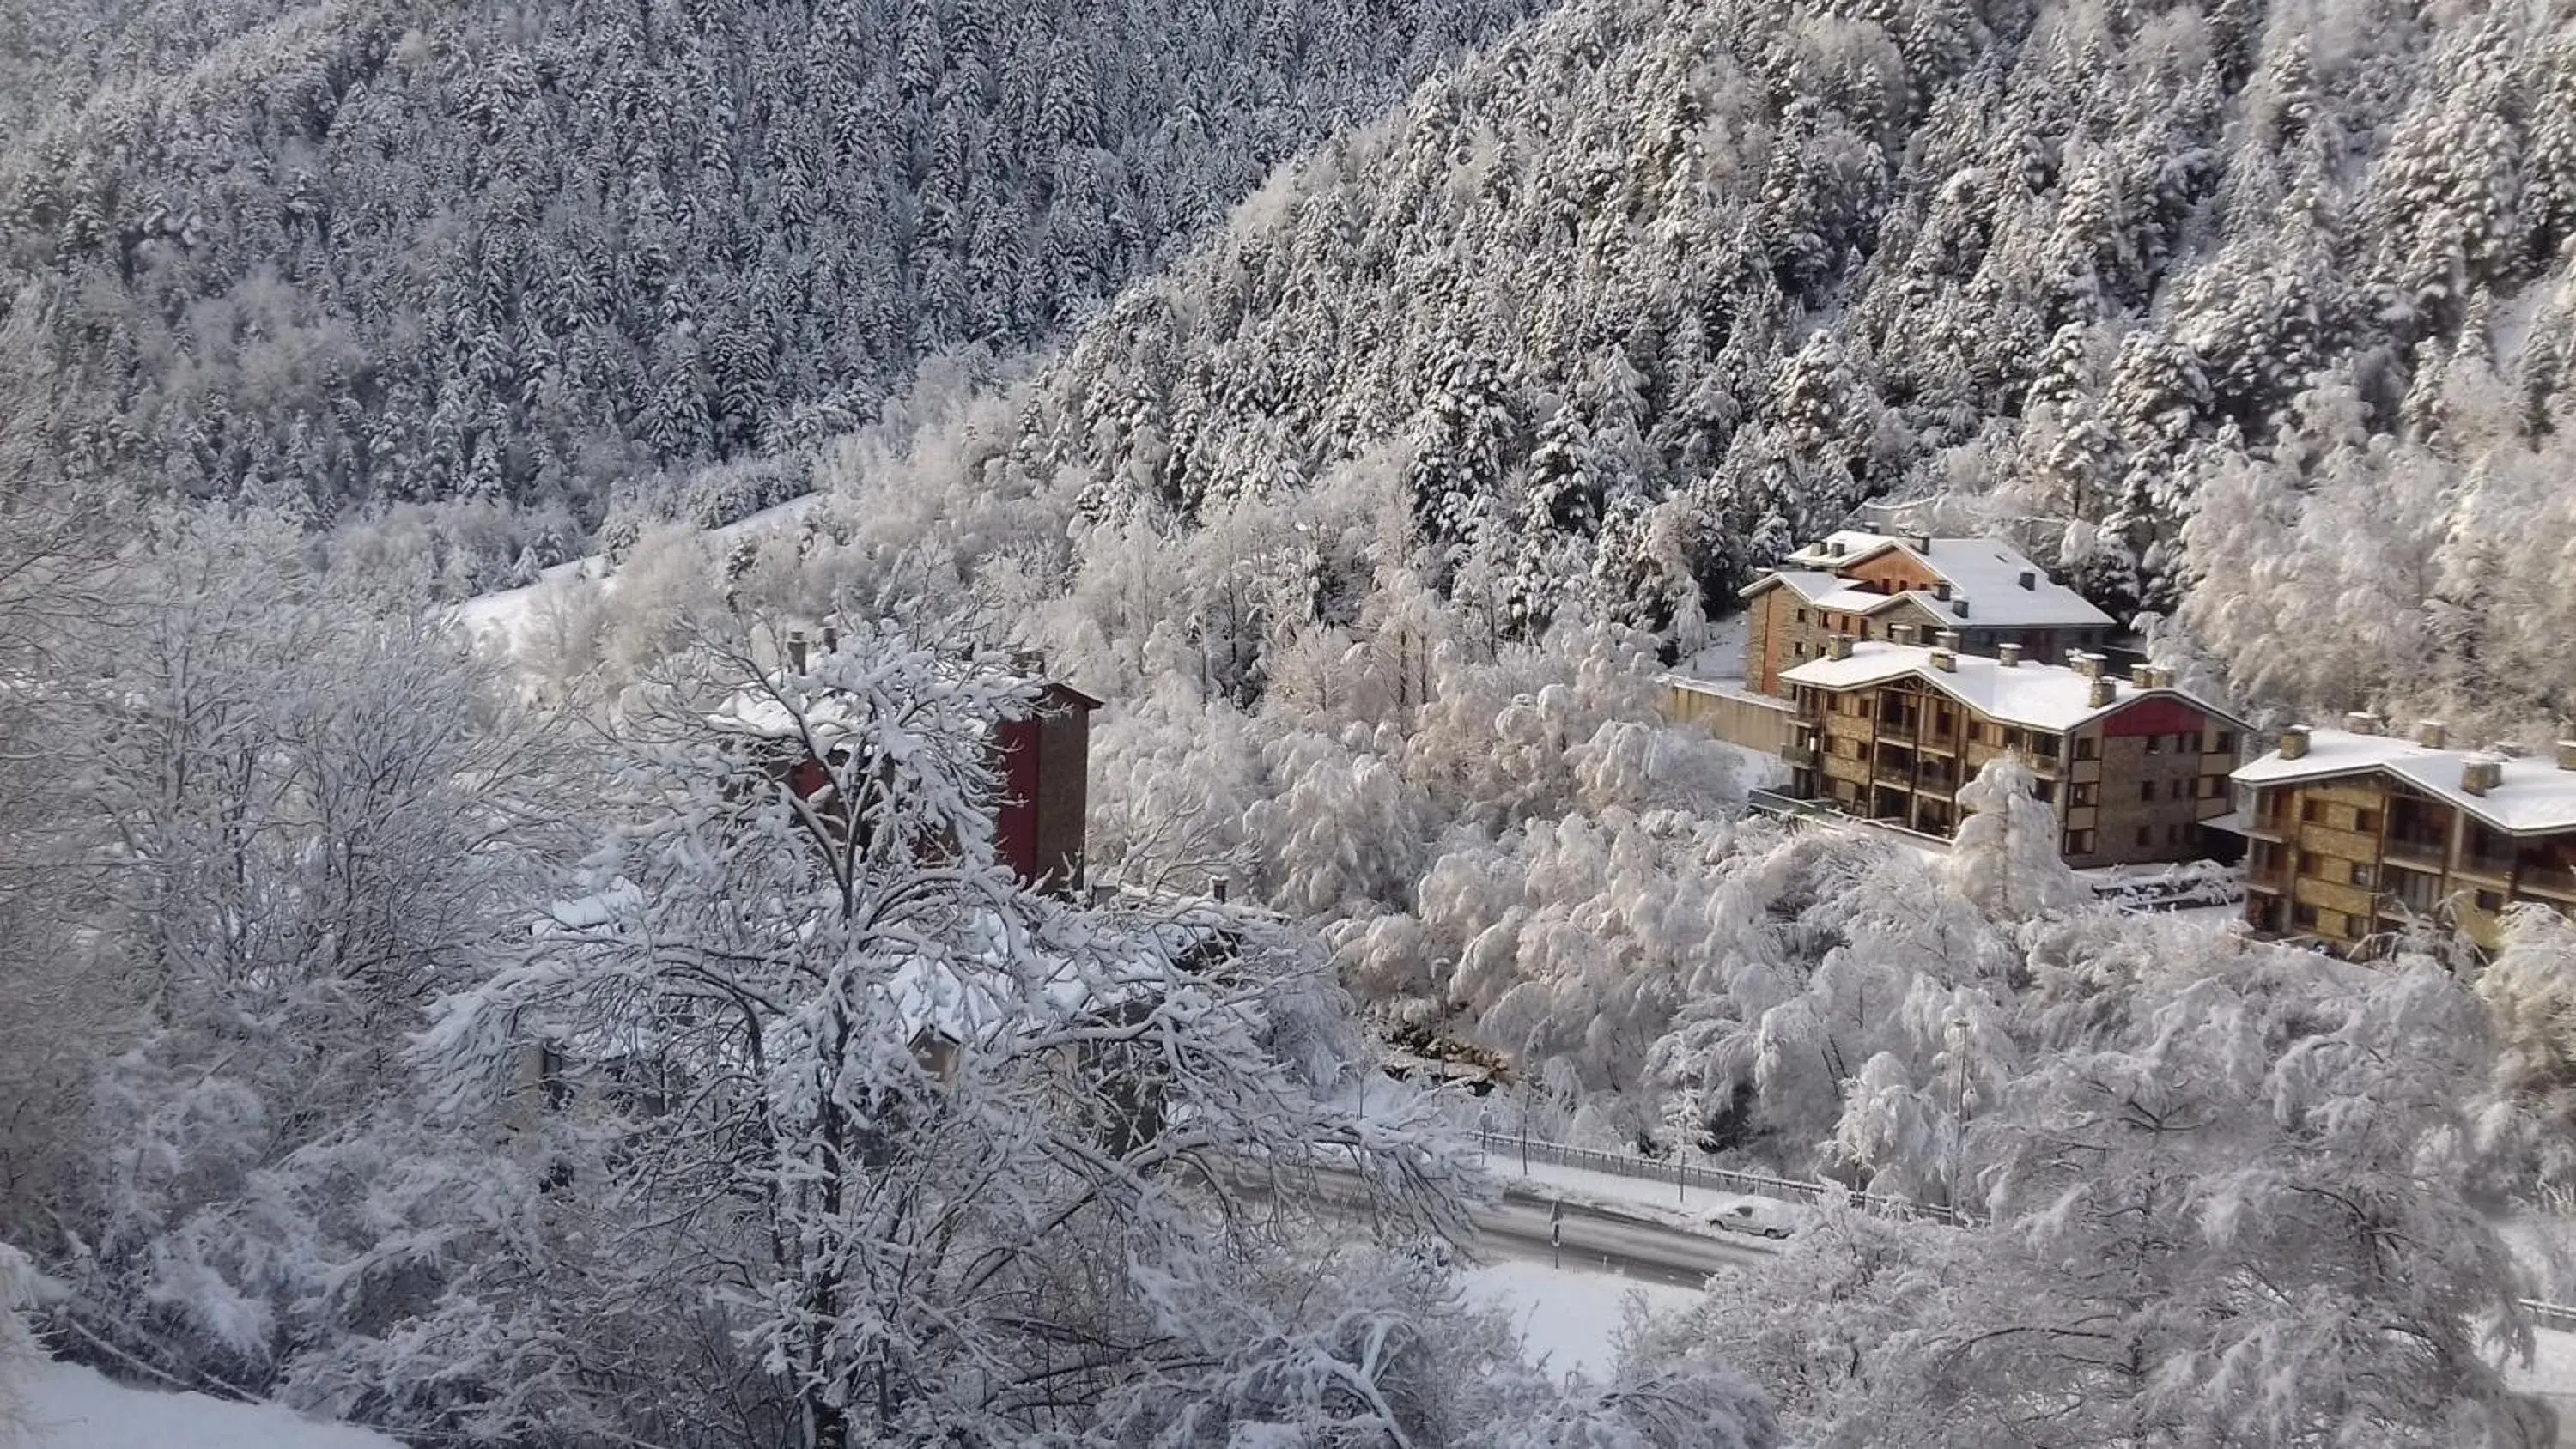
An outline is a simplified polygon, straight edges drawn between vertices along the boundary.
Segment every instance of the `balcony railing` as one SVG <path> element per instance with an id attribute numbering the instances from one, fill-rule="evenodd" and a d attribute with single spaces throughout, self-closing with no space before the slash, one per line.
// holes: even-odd
<path id="1" fill-rule="evenodd" d="M 2438 872 L 2448 854 L 2448 841 L 2440 837 L 2390 834 L 2383 846 L 2383 856 L 2391 862 L 2413 864 Z"/>
<path id="2" fill-rule="evenodd" d="M 2555 897 L 2576 899 L 2576 866 L 2553 864 L 2537 864 L 2525 862 L 2516 879 L 2517 888 Z"/>

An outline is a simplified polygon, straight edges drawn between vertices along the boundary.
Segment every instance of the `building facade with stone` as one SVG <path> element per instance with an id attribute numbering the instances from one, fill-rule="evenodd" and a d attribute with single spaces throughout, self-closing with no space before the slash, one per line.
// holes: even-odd
<path id="1" fill-rule="evenodd" d="M 2168 672 L 2142 667 L 2126 677 L 2110 672 L 2100 655 L 2071 650 L 2066 664 L 2029 661 L 2018 644 L 2003 641 L 1993 659 L 1964 653 L 1951 630 L 1920 644 L 1900 625 L 1894 642 L 1828 638 L 1822 657 L 1794 665 L 1779 676 L 1798 714 L 1797 739 L 1784 756 L 1794 771 L 1791 793 L 1847 814 L 1936 837 L 1950 837 L 1962 817 L 1955 793 L 1999 754 L 2017 753 L 2038 776 L 2038 793 L 2060 816 L 2062 857 L 2077 867 L 2202 858 L 2211 853 L 2204 826 L 2231 811 L 2230 773 L 2238 767 L 2245 726 L 2223 709 L 2175 686 Z"/>
<path id="2" fill-rule="evenodd" d="M 2246 862 L 2246 920 L 2259 934 L 2314 941 L 2355 957 L 2376 954 L 2419 923 L 2453 926 L 2489 950 L 2499 943 L 2502 912 L 2517 902 L 2536 902 L 2576 918 L 2576 743 L 2561 743 L 2547 756 L 2515 749 L 2453 749 L 2441 725 L 2428 722 L 2403 735 L 2390 734 L 2372 716 L 2355 715 L 2340 730 L 2296 727 L 2283 732 L 2278 748 L 2236 771 L 2241 824 L 2250 841 Z"/>

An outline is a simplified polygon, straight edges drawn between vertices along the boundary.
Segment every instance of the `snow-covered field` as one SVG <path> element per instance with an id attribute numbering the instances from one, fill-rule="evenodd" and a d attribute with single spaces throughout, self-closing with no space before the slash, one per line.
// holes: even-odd
<path id="1" fill-rule="evenodd" d="M 1616 1335 L 1632 1299 L 1651 1312 L 1670 1312 L 1686 1307 L 1700 1296 L 1693 1290 L 1644 1283 L 1573 1268 L 1559 1270 L 1540 1264 L 1505 1260 L 1461 1274 L 1462 1287 L 1471 1302 L 1510 1309 L 1527 1353 L 1557 1375 L 1580 1373 L 1598 1382 L 1614 1366 Z"/>
<path id="2" fill-rule="evenodd" d="M 400 1449 L 394 1440 L 352 1426 L 308 1420 L 281 1406 L 237 1404 L 195 1394 L 154 1392 L 116 1385 L 90 1369 L 50 1361 L 33 1369 L 16 1387 L 25 1395 L 23 1438 L 10 1440 L 11 1425 L 0 1424 L 0 1444 L 10 1449 Z"/>

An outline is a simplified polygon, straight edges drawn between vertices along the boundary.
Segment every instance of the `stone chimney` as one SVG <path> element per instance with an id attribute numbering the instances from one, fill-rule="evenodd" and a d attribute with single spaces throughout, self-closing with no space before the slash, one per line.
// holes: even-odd
<path id="1" fill-rule="evenodd" d="M 2102 677 L 2097 673 L 2092 676 L 2088 694 L 2088 706 L 2092 708 L 2102 708 L 2114 702 L 2117 697 L 2118 683 L 2115 679 Z"/>
<path id="2" fill-rule="evenodd" d="M 2035 591 L 2036 585 L 2036 574 L 2034 570 L 2024 569 L 2017 574 L 2017 582 L 2020 588 L 2026 591 Z"/>
<path id="3" fill-rule="evenodd" d="M 2375 713 L 2367 711 L 2356 711 L 2345 714 L 2345 728 L 2347 732 L 2359 735 L 2377 735 L 2380 731 L 2381 721 Z"/>
<path id="4" fill-rule="evenodd" d="M 2461 789 L 2470 794 L 2482 796 L 2500 785 L 2504 760 L 2492 754 L 2482 752 L 2465 759 L 2462 769 Z"/>
<path id="5" fill-rule="evenodd" d="M 788 633 L 786 649 L 788 666 L 791 671 L 801 673 L 806 670 L 808 661 L 808 636 L 804 630 L 798 629 Z"/>
<path id="6" fill-rule="evenodd" d="M 2079 669 L 2086 652 L 2079 647 L 2069 646 L 2063 652 L 2063 661 L 2066 668 L 2073 669 Z"/>
<path id="7" fill-rule="evenodd" d="M 1955 652 L 1960 646 L 1960 636 L 1957 631 L 1945 629 L 1937 631 L 1933 637 L 1934 646 Z"/>
<path id="8" fill-rule="evenodd" d="M 2089 679 L 2102 680 L 2105 656 L 2085 651 L 2075 651 L 2070 659 L 2070 665 L 2079 674 Z"/>
<path id="9" fill-rule="evenodd" d="M 1909 624 L 1894 624 L 1889 627 L 1889 636 L 1891 641 L 1899 645 L 1911 647 L 1916 644 L 1917 626 Z"/>
<path id="10" fill-rule="evenodd" d="M 2305 757 L 2309 751 L 2311 736 L 2310 727 L 2302 724 L 2285 728 L 2280 735 L 2278 750 L 2281 759 L 2294 760 Z"/>
<path id="11" fill-rule="evenodd" d="M 2416 723 L 2414 737 L 2416 743 L 2427 748 L 2440 749 L 2446 746 L 2446 727 L 2440 720 L 2427 720 Z"/>
<path id="12" fill-rule="evenodd" d="M 2154 688 L 2154 670 L 2152 666 L 2144 663 L 2133 664 L 2130 674 L 2131 687 L 2141 690 Z"/>
<path id="13" fill-rule="evenodd" d="M 1998 645 L 1997 654 L 1998 666 L 2004 668 L 2017 668 L 2021 662 L 2022 646 L 2017 643 L 2006 642 Z"/>
<path id="14" fill-rule="evenodd" d="M 1942 646 L 1934 648 L 1930 656 L 1930 660 L 1934 668 L 1942 672 L 1956 672 L 1956 653 L 1953 647 Z"/>
<path id="15" fill-rule="evenodd" d="M 1837 634 L 1830 637 L 1827 648 L 1829 658 L 1840 660 L 1848 659 L 1852 656 L 1853 640 L 1849 635 Z"/>

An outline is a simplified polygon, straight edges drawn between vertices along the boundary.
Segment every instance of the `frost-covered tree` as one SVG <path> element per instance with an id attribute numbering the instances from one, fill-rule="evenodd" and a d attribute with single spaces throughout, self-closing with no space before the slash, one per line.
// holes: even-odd
<path id="1" fill-rule="evenodd" d="M 1946 861 L 1948 878 L 1959 893 L 1998 919 L 2020 920 L 2082 902 L 2089 893 L 2062 860 L 2056 811 L 2035 796 L 2036 778 L 2019 758 L 2007 754 L 1988 762 L 1957 796 L 1958 805 L 1971 813 L 1960 823 Z"/>
<path id="2" fill-rule="evenodd" d="M 1293 1426 L 1329 1437 L 1405 1432 L 1385 1330 L 1354 1332 L 1265 1296 L 1251 1265 L 1284 1248 L 1238 1207 L 1245 1192 L 1292 1201 L 1327 1164 L 1415 1224 L 1452 1226 L 1457 1166 L 1422 1140 L 1333 1104 L 1350 1048 L 1335 1042 L 1337 1003 L 1314 958 L 1234 921 L 1093 913 L 1032 896 L 995 855 L 993 731 L 1038 706 L 1007 654 L 882 622 L 855 625 L 804 667 L 762 667 L 745 641 L 715 637 L 673 663 L 650 714 L 635 717 L 591 898 L 568 912 L 535 958 L 458 998 L 438 1032 L 441 1053 L 503 1077 L 516 1052 L 544 1044 L 577 1111 L 592 1113 L 603 1150 L 569 1170 L 601 1215 L 592 1249 L 696 1282 L 724 1263 L 727 1328 L 748 1347 L 794 1441 L 817 1446 L 1041 1437 L 1100 1413 L 1127 1420 Z"/>

